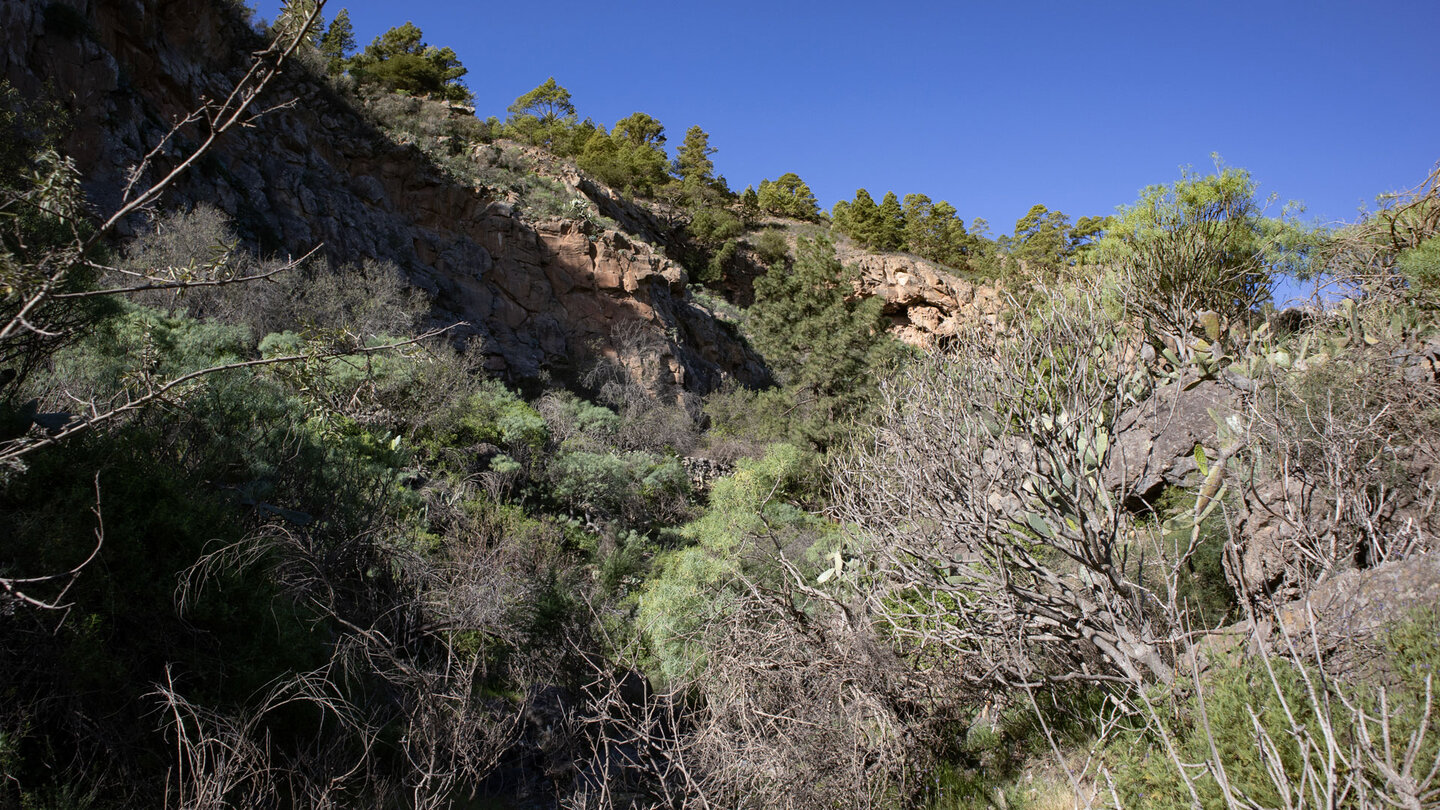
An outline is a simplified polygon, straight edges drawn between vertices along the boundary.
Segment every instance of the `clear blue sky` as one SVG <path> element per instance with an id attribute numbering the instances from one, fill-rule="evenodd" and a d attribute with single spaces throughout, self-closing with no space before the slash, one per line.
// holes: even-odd
<path id="1" fill-rule="evenodd" d="M 965 221 L 984 216 L 998 236 L 1038 201 L 1072 216 L 1104 214 L 1134 200 L 1141 186 L 1175 180 L 1183 164 L 1209 170 L 1212 152 L 1253 173 L 1264 193 L 1305 202 L 1315 220 L 1349 220 L 1378 193 L 1416 185 L 1440 157 L 1440 0 L 1297 0 L 1094 2 L 677 2 L 475 2 L 330 0 L 326 17 L 347 6 L 361 47 L 385 29 L 412 20 L 430 44 L 453 47 L 466 67 L 480 116 L 504 115 L 512 100 L 551 76 L 571 91 L 580 114 L 606 125 L 639 109 L 665 124 L 672 151 L 692 123 L 710 132 L 717 168 L 736 189 L 791 170 L 805 178 L 826 208 L 864 186 L 874 194 L 918 192 L 953 203 Z M 280 3 L 260 0 L 260 13 L 273 19 Z"/>

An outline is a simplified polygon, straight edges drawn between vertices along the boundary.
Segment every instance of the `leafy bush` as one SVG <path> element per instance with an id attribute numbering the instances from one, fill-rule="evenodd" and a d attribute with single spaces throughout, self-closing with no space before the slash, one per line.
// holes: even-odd
<path id="1" fill-rule="evenodd" d="M 764 262 L 772 268 L 780 267 L 789 256 L 790 248 L 784 236 L 780 231 L 773 229 L 765 229 L 751 239 L 752 247 Z"/>
<path id="2" fill-rule="evenodd" d="M 579 398 L 567 392 L 552 392 L 543 397 L 537 404 L 537 410 L 544 418 L 554 439 L 569 446 L 581 448 L 611 447 L 622 426 L 622 419 L 612 410 Z"/>
<path id="3" fill-rule="evenodd" d="M 500 443 L 513 449 L 535 451 L 544 446 L 549 438 L 548 426 L 538 411 L 496 381 L 486 381 L 466 402 L 465 409 L 456 422 L 456 436 L 454 441 L 463 442 L 483 441 Z"/>
<path id="4" fill-rule="evenodd" d="M 734 474 L 714 483 L 705 515 L 681 528 L 678 535 L 690 545 L 656 558 L 652 576 L 640 594 L 637 621 L 651 642 L 656 671 L 665 681 L 678 682 L 697 672 L 705 656 L 700 632 L 709 624 L 722 621 L 730 601 L 728 590 L 741 587 L 733 575 L 759 566 L 762 580 L 776 575 L 764 561 L 764 552 L 777 548 L 792 559 L 805 560 L 807 552 L 833 530 L 826 521 L 796 508 L 786 500 L 812 494 L 819 467 L 818 459 L 811 453 L 789 444 L 774 444 L 761 460 L 739 460 Z M 811 560 L 811 568 L 818 571 L 817 560 Z"/>
<path id="5" fill-rule="evenodd" d="M 756 298 L 746 323 L 753 342 L 782 383 L 794 390 L 799 411 L 792 419 L 801 437 L 823 448 L 843 440 L 851 421 L 861 418 L 875 394 L 875 377 L 901 355 L 900 347 L 885 333 L 881 310 L 884 302 L 878 297 L 859 299 L 852 294 L 858 271 L 841 265 L 835 257 L 833 245 L 825 240 L 801 240 L 793 268 L 774 270 L 754 282 Z"/>
<path id="6" fill-rule="evenodd" d="M 639 452 L 618 453 L 577 450 L 563 453 L 548 464 L 548 474 L 552 483 L 554 497 L 575 510 L 611 519 L 621 519 L 626 525 L 646 529 L 655 523 L 673 519 L 684 504 L 684 496 L 689 492 L 689 480 L 678 460 Z"/>
<path id="7" fill-rule="evenodd" d="M 1146 187 L 1136 204 L 1124 208 L 1108 222 L 1105 235 L 1095 246 L 1096 262 L 1115 268 L 1121 276 L 1131 310 L 1147 321 L 1151 328 L 1188 346 L 1194 338 L 1196 316 L 1203 311 L 1214 311 L 1223 323 L 1222 332 L 1269 298 L 1272 272 L 1298 271 L 1313 235 L 1284 215 L 1278 218 L 1265 217 L 1254 179 L 1244 170 L 1220 167 L 1215 174 L 1202 177 L 1189 172 L 1173 184 Z"/>

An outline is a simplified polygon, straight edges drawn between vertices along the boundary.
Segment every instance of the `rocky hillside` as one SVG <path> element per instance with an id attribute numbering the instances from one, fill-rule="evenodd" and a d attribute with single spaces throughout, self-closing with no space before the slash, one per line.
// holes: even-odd
<path id="1" fill-rule="evenodd" d="M 431 298 L 436 322 L 465 324 L 454 334 L 485 353 L 487 368 L 516 380 L 546 373 L 562 379 L 579 373 L 599 355 L 611 357 L 652 393 L 713 389 L 726 375 L 751 384 L 765 380 L 765 368 L 732 332 L 687 299 L 687 272 L 644 241 L 575 220 L 528 221 L 491 190 L 459 183 L 430 162 L 417 148 L 397 145 L 324 84 L 296 70 L 281 78 L 257 103 L 269 110 L 247 129 L 230 133 L 196 170 L 183 177 L 163 203 L 170 208 L 205 201 L 233 216 L 251 243 L 268 252 L 302 254 L 319 244 L 333 264 L 376 258 L 392 261 Z M 71 127 L 64 148 L 79 164 L 91 200 L 102 212 L 117 208 L 126 175 L 201 98 L 223 98 L 245 66 L 244 56 L 263 44 L 228 4 L 153 0 L 76 0 L 70 3 L 12 2 L 0 7 L 0 74 L 25 96 L 63 98 Z M 151 175 L 194 143 L 200 129 L 187 125 L 155 160 Z M 640 221 L 613 218 L 647 236 Z"/>

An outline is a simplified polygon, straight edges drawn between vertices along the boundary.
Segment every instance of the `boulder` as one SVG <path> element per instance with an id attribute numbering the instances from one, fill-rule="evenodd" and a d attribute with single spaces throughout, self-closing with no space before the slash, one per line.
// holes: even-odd
<path id="1" fill-rule="evenodd" d="M 1143 402 L 1123 412 L 1116 424 L 1115 435 L 1102 472 L 1105 487 L 1122 494 L 1131 509 L 1141 510 L 1154 501 L 1167 486 L 1184 486 L 1199 469 L 1193 453 L 1197 445 L 1215 449 L 1217 421 L 1235 409 L 1236 397 L 1232 390 L 1212 380 L 1195 383 L 1175 383 L 1159 388 Z"/>
<path id="2" fill-rule="evenodd" d="M 1440 605 L 1440 552 L 1431 552 L 1385 563 L 1369 569 L 1349 569 L 1320 582 L 1306 598 L 1286 605 L 1277 612 L 1277 631 L 1289 637 L 1293 643 L 1319 649 L 1331 671 L 1372 679 L 1390 680 L 1390 674 L 1384 671 L 1385 635 L 1397 625 L 1415 618 L 1417 613 Z"/>

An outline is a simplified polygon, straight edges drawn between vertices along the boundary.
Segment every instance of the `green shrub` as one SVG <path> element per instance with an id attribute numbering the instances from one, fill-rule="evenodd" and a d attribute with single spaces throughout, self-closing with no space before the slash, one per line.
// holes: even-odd
<path id="1" fill-rule="evenodd" d="M 689 489 L 689 480 L 678 460 L 639 452 L 618 453 L 582 451 L 563 452 L 548 465 L 548 474 L 553 486 L 553 496 L 573 509 L 606 517 L 622 519 L 627 525 L 645 528 L 666 516 L 682 502 Z"/>
<path id="2" fill-rule="evenodd" d="M 1417 296 L 1433 303 L 1440 294 L 1440 237 L 1431 236 L 1415 247 L 1403 251 L 1397 258 L 1397 266 L 1406 279 Z"/>
<path id="3" fill-rule="evenodd" d="M 1440 623 L 1434 611 L 1422 611 L 1388 631 L 1382 666 L 1373 661 L 1360 673 L 1323 673 L 1313 664 L 1272 656 L 1269 670 L 1258 655 L 1224 661 L 1210 669 L 1202 681 L 1199 696 L 1189 693 L 1168 704 L 1160 694 L 1151 697 L 1183 763 L 1207 763 L 1208 769 L 1190 770 L 1202 807 L 1227 807 L 1223 791 L 1212 770 L 1222 766 L 1230 791 L 1245 806 L 1280 807 L 1299 799 L 1299 793 L 1323 788 L 1326 781 L 1354 786 L 1358 780 L 1378 791 L 1395 791 L 1382 770 L 1359 752 L 1359 712 L 1366 713 L 1369 732 L 1382 757 L 1391 743 L 1402 747 L 1424 722 L 1425 681 L 1440 663 Z M 1124 737 L 1110 746 L 1116 790 L 1124 806 L 1154 810 L 1192 807 L 1191 798 L 1153 727 Z M 1415 753 L 1419 762 L 1434 762 L 1440 747 L 1432 731 Z M 1258 753 L 1262 731 L 1282 774 L 1278 778 Z M 1328 736 L 1348 755 L 1332 767 L 1322 749 Z M 1379 702 L 1383 680 L 1372 676 L 1387 669 L 1400 679 L 1386 690 L 1386 703 Z M 1389 744 L 1380 741 L 1381 714 L 1388 715 Z"/>
<path id="4" fill-rule="evenodd" d="M 1300 776 L 1301 750 L 1287 731 L 1290 727 L 1282 702 L 1298 713 L 1296 720 L 1303 724 L 1314 720 L 1311 702 L 1299 672 L 1287 662 L 1276 661 L 1276 691 L 1262 663 L 1252 660 L 1231 663 L 1219 668 L 1205 683 L 1205 708 L 1219 757 L 1232 789 L 1242 792 L 1264 807 L 1280 807 L 1280 798 L 1256 750 L 1252 710 L 1275 741 L 1289 777 Z M 1190 796 L 1162 742 L 1144 733 L 1113 746 L 1120 759 L 1114 768 L 1116 788 L 1124 806 L 1150 810 L 1176 810 L 1192 807 Z M 1179 754 L 1184 762 L 1208 762 L 1213 759 L 1194 697 L 1179 706 L 1171 727 Z M 1220 785 L 1206 772 L 1191 774 L 1204 807 L 1225 807 Z"/>
<path id="5" fill-rule="evenodd" d="M 1405 620 L 1388 629 L 1383 638 L 1388 655 L 1387 668 L 1398 678 L 1400 687 L 1409 692 L 1412 699 L 1417 699 L 1425 694 L 1427 678 L 1433 683 L 1433 689 L 1440 695 L 1440 610 L 1432 607 L 1419 610 Z"/>
<path id="6" fill-rule="evenodd" d="M 752 247 L 764 262 L 771 267 L 779 267 L 789 257 L 789 245 L 781 232 L 774 229 L 766 229 L 751 239 Z"/>
<path id="7" fill-rule="evenodd" d="M 815 454 L 789 444 L 776 444 L 759 460 L 740 460 L 735 473 L 714 483 L 708 509 L 702 517 L 684 526 L 677 535 L 688 545 L 657 557 L 651 576 L 638 597 L 637 621 L 649 640 L 653 654 L 652 666 L 662 679 L 673 682 L 695 673 L 704 660 L 704 648 L 698 637 L 707 625 L 722 620 L 731 601 L 731 589 L 742 587 L 735 579 L 741 570 L 768 582 L 779 576 L 764 554 L 777 550 L 817 574 L 824 563 L 808 551 L 819 543 L 829 542 L 833 527 L 823 519 L 799 509 L 788 501 L 813 493 L 819 464 Z"/>
<path id="8" fill-rule="evenodd" d="M 456 423 L 456 434 L 453 441 L 464 443 L 485 442 L 496 443 L 518 450 L 539 450 L 549 439 L 548 427 L 538 411 L 496 381 L 487 381 L 480 386 L 480 390 L 471 395 Z"/>
<path id="9" fill-rule="evenodd" d="M 743 233 L 743 227 L 738 217 L 725 208 L 705 206 L 694 210 L 686 230 L 690 237 L 703 245 L 718 245 L 735 239 Z"/>
<path id="10" fill-rule="evenodd" d="M 710 422 L 710 430 L 706 438 L 711 447 L 724 443 L 740 442 L 742 453 L 746 447 L 763 451 L 765 445 L 785 441 L 790 437 L 793 424 L 786 416 L 796 407 L 794 392 L 786 389 L 773 388 L 759 390 L 746 388 L 736 385 L 728 385 L 706 396 L 703 409 Z"/>
<path id="11" fill-rule="evenodd" d="M 615 438 L 622 427 L 622 420 L 613 410 L 579 398 L 567 392 L 553 392 L 544 396 L 537 404 L 537 409 L 546 421 L 551 437 L 555 440 L 575 449 L 594 449 L 613 446 Z"/>

